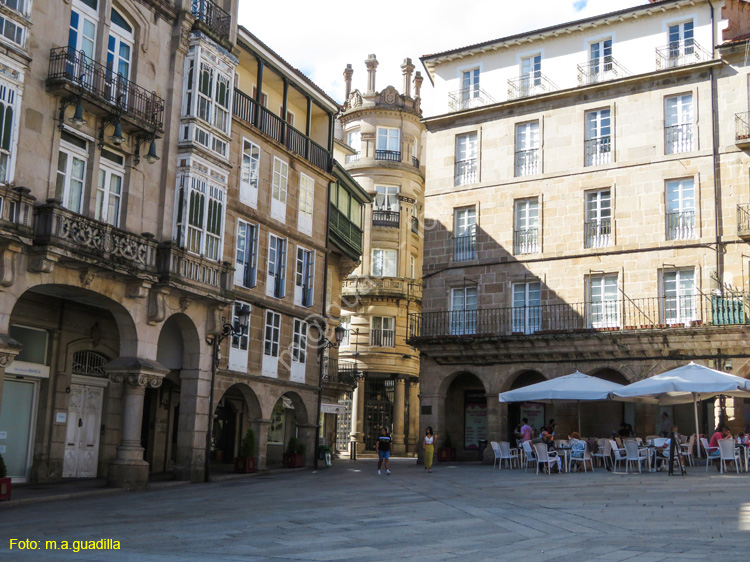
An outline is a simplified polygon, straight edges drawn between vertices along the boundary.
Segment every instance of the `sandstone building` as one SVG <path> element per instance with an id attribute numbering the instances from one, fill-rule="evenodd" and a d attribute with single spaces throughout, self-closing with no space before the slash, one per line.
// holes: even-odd
<path id="1" fill-rule="evenodd" d="M 743 1 L 660 0 L 613 13 L 426 56 L 421 59 L 438 97 L 445 100 L 445 113 L 424 119 L 427 128 L 423 312 L 411 314 L 409 342 L 421 351 L 421 422 L 450 437 L 460 456 L 474 459 L 480 439 L 507 440 L 522 416 L 532 417 L 538 427 L 555 417 L 561 433 L 574 429 L 575 408 L 562 405 L 506 405 L 498 403 L 497 393 L 577 370 L 625 384 L 694 360 L 747 376 L 749 263 L 747 258 L 750 200 L 748 145 L 750 3 Z M 653 432 L 657 408 L 600 403 L 587 408 L 582 430 L 589 435 L 607 434 L 625 420 L 640 434 Z M 744 403 L 703 401 L 702 425 L 712 429 L 722 405 L 729 424 L 739 430 L 748 422 Z M 675 421 L 690 427 L 690 412 L 674 407 Z"/>

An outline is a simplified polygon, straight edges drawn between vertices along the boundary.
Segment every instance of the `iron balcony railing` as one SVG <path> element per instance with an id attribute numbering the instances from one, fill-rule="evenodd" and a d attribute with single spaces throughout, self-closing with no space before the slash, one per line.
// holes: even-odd
<path id="1" fill-rule="evenodd" d="M 224 38 L 229 38 L 231 26 L 231 16 L 217 5 L 217 4 L 210 0 L 192 0 L 192 15 L 199 21 L 205 24 L 208 28 Z"/>
<path id="2" fill-rule="evenodd" d="M 746 112 L 735 114 L 735 142 L 738 144 L 750 144 L 750 113 Z"/>
<path id="3" fill-rule="evenodd" d="M 277 142 L 283 144 L 292 152 L 303 158 L 323 171 L 330 172 L 332 165 L 332 158 L 329 152 L 310 138 L 264 107 L 260 105 L 252 98 L 239 90 L 235 90 L 233 97 L 233 116 L 257 128 L 266 135 Z"/>
<path id="4" fill-rule="evenodd" d="M 348 155 L 345 156 L 345 163 L 348 164 L 350 163 L 359 161 L 360 157 L 360 153 L 358 151 L 357 153 Z"/>
<path id="5" fill-rule="evenodd" d="M 629 72 L 623 67 L 613 58 L 610 56 L 602 59 L 588 62 L 577 66 L 578 72 L 578 82 L 580 86 L 598 83 L 621 78 L 629 75 Z"/>
<path id="6" fill-rule="evenodd" d="M 553 82 L 540 72 L 536 72 L 531 74 L 525 75 L 508 80 L 508 100 L 517 99 L 539 95 L 551 92 L 559 89 Z"/>
<path id="7" fill-rule="evenodd" d="M 449 93 L 449 108 L 453 111 L 459 111 L 489 105 L 495 103 L 495 100 L 481 88 L 465 88 Z"/>
<path id="8" fill-rule="evenodd" d="M 665 127 L 665 154 L 675 154 L 689 152 L 693 150 L 693 123 L 682 124 Z"/>
<path id="9" fill-rule="evenodd" d="M 499 337 L 519 335 L 571 333 L 593 331 L 618 331 L 663 329 L 670 328 L 745 324 L 750 323 L 747 295 L 740 293 L 721 295 L 703 295 L 698 293 L 679 296 L 667 296 L 637 299 L 622 297 L 617 299 L 570 303 L 450 311 L 428 312 L 411 314 L 409 319 L 408 344 L 421 338 L 436 339 L 463 336 Z"/>
<path id="10" fill-rule="evenodd" d="M 672 212 L 666 213 L 666 232 L 667 240 L 684 240 L 696 238 L 695 217 L 695 210 L 688 210 L 690 211 Z"/>
<path id="11" fill-rule="evenodd" d="M 377 347 L 395 347 L 395 334 L 394 330 L 374 329 L 370 331 L 370 345 Z"/>
<path id="12" fill-rule="evenodd" d="M 611 218 L 603 218 L 596 220 L 586 221 L 584 225 L 585 248 L 601 248 L 610 246 L 612 243 L 611 235 L 612 231 L 612 223 Z"/>
<path id="13" fill-rule="evenodd" d="M 702 48 L 699 44 L 692 39 L 670 42 L 670 44 L 656 49 L 656 65 L 658 70 L 662 70 L 694 64 L 710 60 L 712 54 Z"/>
<path id="14" fill-rule="evenodd" d="M 420 162 L 418 158 L 414 156 L 412 156 L 412 164 L 415 168 L 419 168 L 420 166 Z"/>
<path id="15" fill-rule="evenodd" d="M 737 226 L 738 234 L 742 236 L 746 236 L 750 235 L 750 204 L 737 204 Z"/>
<path id="16" fill-rule="evenodd" d="M 49 71 L 47 81 L 48 85 L 63 82 L 80 91 L 83 97 L 110 112 L 119 114 L 134 121 L 150 131 L 162 131 L 165 103 L 162 98 L 100 64 L 85 55 L 84 51 L 77 51 L 69 47 L 58 47 L 51 50 L 50 54 Z"/>
<path id="17" fill-rule="evenodd" d="M 323 357 L 323 382 L 342 384 L 353 387 L 357 385 L 358 380 L 362 378 L 364 373 L 359 372 L 356 361 L 339 359 L 334 359 L 327 357 Z"/>
<path id="18" fill-rule="evenodd" d="M 357 226 L 338 209 L 333 203 L 329 203 L 329 229 L 336 239 L 350 248 L 356 254 L 362 255 L 362 238 L 363 234 L 362 229 Z"/>
<path id="19" fill-rule="evenodd" d="M 611 162 L 611 152 L 612 144 L 610 135 L 588 139 L 584 140 L 585 162 L 585 166 L 592 166 L 606 164 Z"/>
<path id="20" fill-rule="evenodd" d="M 534 149 L 516 151 L 515 156 L 515 176 L 517 177 L 537 174 L 540 172 L 539 161 L 539 148 L 532 148 Z"/>
<path id="21" fill-rule="evenodd" d="M 539 230 L 536 226 L 524 229 L 516 230 L 514 232 L 514 255 L 534 254 L 539 252 Z"/>
<path id="22" fill-rule="evenodd" d="M 478 181 L 478 158 L 472 158 L 455 162 L 454 183 L 456 186 L 472 184 Z"/>
<path id="23" fill-rule="evenodd" d="M 453 261 L 469 261 L 477 258 L 476 247 L 476 233 L 453 237 Z"/>
<path id="24" fill-rule="evenodd" d="M 376 160 L 397 162 L 401 162 L 401 151 L 386 150 L 376 149 L 375 154 L 375 158 Z"/>
<path id="25" fill-rule="evenodd" d="M 374 209 L 372 217 L 372 226 L 398 228 L 400 223 L 400 211 L 382 210 Z"/>
<path id="26" fill-rule="evenodd" d="M 411 219 L 411 230 L 414 234 L 418 234 L 419 232 L 419 221 L 418 217 L 412 216 Z"/>

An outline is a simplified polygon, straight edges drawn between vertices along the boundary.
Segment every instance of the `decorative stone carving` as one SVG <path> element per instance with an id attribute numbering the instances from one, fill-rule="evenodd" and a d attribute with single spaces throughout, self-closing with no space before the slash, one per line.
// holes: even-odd
<path id="1" fill-rule="evenodd" d="M 163 322 L 166 318 L 167 313 L 166 300 L 166 289 L 162 287 L 153 288 L 149 291 L 148 316 L 148 323 L 151 325 L 155 325 Z"/>
<path id="2" fill-rule="evenodd" d="M 55 261 L 48 258 L 44 256 L 38 255 L 34 255 L 29 257 L 27 267 L 28 271 L 35 273 L 51 273 L 54 269 Z"/>
<path id="3" fill-rule="evenodd" d="M 0 243 L 0 287 L 9 287 L 14 283 L 15 279 L 16 260 L 23 247 L 17 242 L 7 240 Z"/>
<path id="4" fill-rule="evenodd" d="M 390 105 L 394 105 L 399 95 L 396 89 L 392 86 L 388 86 L 381 94 L 382 98 L 384 102 Z"/>
<path id="5" fill-rule="evenodd" d="M 184 297 L 180 298 L 179 303 L 180 311 L 184 313 L 187 309 L 191 306 L 193 299 L 192 299 L 188 297 Z"/>
<path id="6" fill-rule="evenodd" d="M 94 280 L 96 276 L 93 272 L 91 272 L 87 269 L 80 271 L 79 278 L 80 282 L 83 288 L 88 288 Z"/>
<path id="7" fill-rule="evenodd" d="M 142 388 L 148 387 L 155 388 L 159 387 L 162 383 L 164 376 L 170 371 L 165 367 L 156 361 L 135 357 L 119 357 L 104 365 L 104 369 L 110 381 L 114 383 L 125 383 L 131 386 Z"/>
<path id="8" fill-rule="evenodd" d="M 131 386 L 157 388 L 163 383 L 163 376 L 140 373 L 133 373 L 129 374 L 123 373 L 109 374 L 109 380 L 115 383 L 125 383 L 131 385 Z"/>
<path id="9" fill-rule="evenodd" d="M 126 291 L 126 296 L 129 298 L 146 298 L 148 295 L 148 288 L 144 282 L 140 281 L 132 281 L 127 284 Z"/>
<path id="10" fill-rule="evenodd" d="M 92 347 L 97 347 L 101 341 L 102 335 L 101 329 L 98 322 L 95 322 L 92 327 L 90 331 L 92 343 Z"/>

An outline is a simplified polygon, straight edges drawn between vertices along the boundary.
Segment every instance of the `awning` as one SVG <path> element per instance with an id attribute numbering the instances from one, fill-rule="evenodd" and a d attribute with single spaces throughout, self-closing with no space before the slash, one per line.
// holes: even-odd
<path id="1" fill-rule="evenodd" d="M 321 406 L 321 412 L 328 414 L 345 414 L 345 406 L 341 404 L 333 403 L 322 403 Z"/>

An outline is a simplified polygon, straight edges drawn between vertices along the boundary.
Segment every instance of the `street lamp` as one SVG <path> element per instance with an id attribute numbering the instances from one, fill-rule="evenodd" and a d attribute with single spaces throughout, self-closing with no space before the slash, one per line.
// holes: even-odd
<path id="1" fill-rule="evenodd" d="M 248 305 L 243 304 L 238 307 L 235 305 L 235 315 L 238 319 L 232 324 L 228 323 L 225 317 L 222 317 L 222 322 L 221 331 L 217 334 L 206 337 L 206 342 L 212 346 L 212 360 L 211 381 L 209 394 L 208 415 L 208 424 L 206 434 L 206 438 L 204 466 L 204 482 L 210 482 L 210 457 L 212 438 L 213 414 L 214 390 L 216 374 L 219 362 L 220 354 L 220 349 L 222 341 L 231 336 L 241 336 L 247 333 L 250 313 L 250 309 Z"/>
<path id="2" fill-rule="evenodd" d="M 318 470 L 318 446 L 320 434 L 320 415 L 322 406 L 323 368 L 322 355 L 324 350 L 339 347 L 346 333 L 346 329 L 339 325 L 334 330 L 334 340 L 332 341 L 325 337 L 324 332 L 317 323 L 310 323 L 310 335 L 318 344 L 319 375 L 318 388 L 318 394 L 316 418 L 316 426 L 314 446 L 314 456 L 313 463 L 314 469 Z"/>

